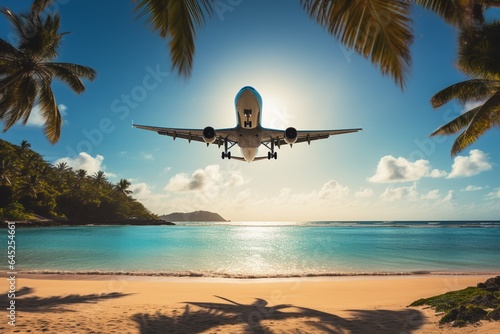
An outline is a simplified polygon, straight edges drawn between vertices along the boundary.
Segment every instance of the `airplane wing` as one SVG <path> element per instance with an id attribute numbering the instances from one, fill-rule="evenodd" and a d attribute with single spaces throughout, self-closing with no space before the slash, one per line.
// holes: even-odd
<path id="1" fill-rule="evenodd" d="M 177 138 L 187 139 L 189 142 L 196 141 L 205 143 L 203 136 L 203 129 L 193 129 L 171 128 L 159 127 L 143 125 L 133 124 L 131 126 L 141 129 L 157 132 L 158 134 L 172 137 L 174 140 Z M 222 139 L 226 139 L 230 141 L 235 141 L 237 138 L 236 130 L 233 128 L 229 128 L 227 129 L 215 129 L 216 138 L 212 144 L 222 145 L 223 142 Z"/>
<path id="2" fill-rule="evenodd" d="M 362 130 L 362 128 L 353 128 L 351 129 L 322 130 L 297 130 L 297 140 L 293 143 L 299 143 L 306 142 L 310 144 L 311 141 L 329 138 L 330 136 L 343 134 L 357 132 Z M 274 142 L 278 147 L 287 144 L 284 138 L 284 134 L 285 130 L 269 129 L 264 129 L 262 138 L 263 142 Z"/>

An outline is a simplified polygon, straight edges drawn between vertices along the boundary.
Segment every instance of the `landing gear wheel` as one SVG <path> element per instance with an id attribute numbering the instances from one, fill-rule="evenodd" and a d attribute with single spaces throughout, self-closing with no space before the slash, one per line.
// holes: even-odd
<path id="1" fill-rule="evenodd" d="M 273 157 L 276 161 L 277 158 L 277 152 L 274 152 Z"/>
<path id="2" fill-rule="evenodd" d="M 223 159 L 225 159 L 225 154 L 223 151 L 221 157 Z"/>
<path id="3" fill-rule="evenodd" d="M 231 152 L 228 152 L 227 154 L 227 158 L 230 159 L 231 159 Z"/>
<path id="4" fill-rule="evenodd" d="M 271 152 L 268 152 L 268 160 L 272 159 L 271 158 L 271 154 L 272 156 Z"/>

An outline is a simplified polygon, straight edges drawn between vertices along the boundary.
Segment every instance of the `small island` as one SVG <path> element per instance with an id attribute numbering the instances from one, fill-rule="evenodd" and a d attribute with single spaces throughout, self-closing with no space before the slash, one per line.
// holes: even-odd
<path id="1" fill-rule="evenodd" d="M 186 213 L 178 212 L 159 216 L 159 218 L 167 221 L 178 222 L 226 222 L 229 220 L 226 220 L 221 216 L 219 214 L 207 211 L 198 211 L 190 212 Z"/>

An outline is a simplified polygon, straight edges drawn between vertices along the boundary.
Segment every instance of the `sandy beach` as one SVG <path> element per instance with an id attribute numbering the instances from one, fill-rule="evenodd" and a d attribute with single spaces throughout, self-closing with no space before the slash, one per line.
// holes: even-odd
<path id="1" fill-rule="evenodd" d="M 254 280 L 185 278 L 180 279 L 145 277 L 103 276 L 74 276 L 41 275 L 16 278 L 16 310 L 15 327 L 9 325 L 7 311 L 3 306 L 0 333 L 242 333 L 499 333 L 500 322 L 483 322 L 477 326 L 463 328 L 439 327 L 438 323 L 439 318 L 432 309 L 407 307 L 412 302 L 420 298 L 427 297 L 475 285 L 492 276 L 420 276 L 309 278 Z M 2 288 L 1 303 L 6 306 L 9 302 L 6 291 Z"/>

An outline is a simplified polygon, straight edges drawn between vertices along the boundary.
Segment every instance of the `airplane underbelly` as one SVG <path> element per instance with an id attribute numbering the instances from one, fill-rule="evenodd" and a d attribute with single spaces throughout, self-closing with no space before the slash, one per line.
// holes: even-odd
<path id="1" fill-rule="evenodd" d="M 251 162 L 255 157 L 257 155 L 258 149 L 259 148 L 241 148 L 241 152 L 244 158 L 247 162 Z"/>
<path id="2" fill-rule="evenodd" d="M 238 142 L 238 146 L 242 148 L 258 148 L 261 144 L 261 137 L 258 131 L 248 130 L 243 131 L 245 132 L 240 132 L 239 135 Z"/>

